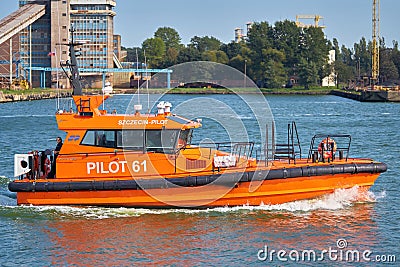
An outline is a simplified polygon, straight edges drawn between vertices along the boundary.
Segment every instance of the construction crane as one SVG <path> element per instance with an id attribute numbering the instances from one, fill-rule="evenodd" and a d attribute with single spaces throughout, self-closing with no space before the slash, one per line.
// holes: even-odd
<path id="1" fill-rule="evenodd" d="M 320 28 L 325 28 L 325 26 L 320 26 L 319 23 L 320 20 L 324 18 L 323 17 L 319 15 L 296 15 L 296 24 L 298 27 L 305 28 L 313 27 Z M 305 24 L 300 21 L 300 19 L 312 19 L 314 20 L 314 24 Z"/>
<path id="2" fill-rule="evenodd" d="M 380 22 L 380 0 L 373 0 L 372 17 L 372 66 L 371 85 L 373 90 L 375 84 L 378 82 L 379 76 L 379 44 Z"/>

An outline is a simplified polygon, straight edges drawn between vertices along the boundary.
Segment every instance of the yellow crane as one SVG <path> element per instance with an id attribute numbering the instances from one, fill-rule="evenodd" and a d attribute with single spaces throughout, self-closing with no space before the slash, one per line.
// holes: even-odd
<path id="1" fill-rule="evenodd" d="M 372 89 L 377 82 L 378 82 L 379 74 L 379 43 L 380 21 L 380 0 L 373 0 L 372 19 L 372 52 L 372 68 L 371 83 Z"/>
<path id="2" fill-rule="evenodd" d="M 320 20 L 324 18 L 323 17 L 319 15 L 296 15 L 296 22 L 295 22 L 298 27 L 305 28 L 312 27 L 321 28 L 325 28 L 325 26 L 320 26 L 319 23 Z M 300 19 L 312 19 L 314 20 L 314 24 L 306 24 L 300 21 Z"/>

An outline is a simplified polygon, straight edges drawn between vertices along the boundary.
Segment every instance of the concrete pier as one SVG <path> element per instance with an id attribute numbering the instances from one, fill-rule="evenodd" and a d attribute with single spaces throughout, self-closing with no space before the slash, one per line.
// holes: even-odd
<path id="1" fill-rule="evenodd" d="M 70 93 L 63 92 L 61 93 L 55 93 L 51 92 L 38 94 L 4 94 L 4 93 L 0 91 L 0 103 L 14 102 L 21 101 L 41 100 L 45 99 L 49 99 L 62 98 L 70 97 L 73 95 Z"/>
<path id="2" fill-rule="evenodd" d="M 375 90 L 355 91 L 332 90 L 330 94 L 355 100 L 362 102 L 400 102 L 400 91 L 398 90 Z"/>

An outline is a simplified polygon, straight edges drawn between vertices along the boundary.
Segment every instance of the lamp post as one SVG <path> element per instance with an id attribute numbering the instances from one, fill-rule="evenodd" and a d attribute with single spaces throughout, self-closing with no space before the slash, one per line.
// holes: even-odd
<path id="1" fill-rule="evenodd" d="M 246 84 L 247 74 L 247 59 L 245 59 L 244 62 L 244 88 L 246 88 Z"/>

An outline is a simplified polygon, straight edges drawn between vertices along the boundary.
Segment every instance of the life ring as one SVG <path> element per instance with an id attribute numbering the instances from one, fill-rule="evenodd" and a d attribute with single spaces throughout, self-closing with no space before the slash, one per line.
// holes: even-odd
<path id="1" fill-rule="evenodd" d="M 47 157 L 46 156 L 44 163 L 43 167 L 44 165 L 43 173 L 45 177 L 47 177 L 51 170 L 51 162 L 49 158 Z"/>
<path id="2" fill-rule="evenodd" d="M 337 149 L 337 145 L 333 138 L 326 137 L 328 138 L 324 138 L 320 143 L 318 147 L 318 152 L 322 155 L 324 159 L 332 158 L 335 153 Z"/>

